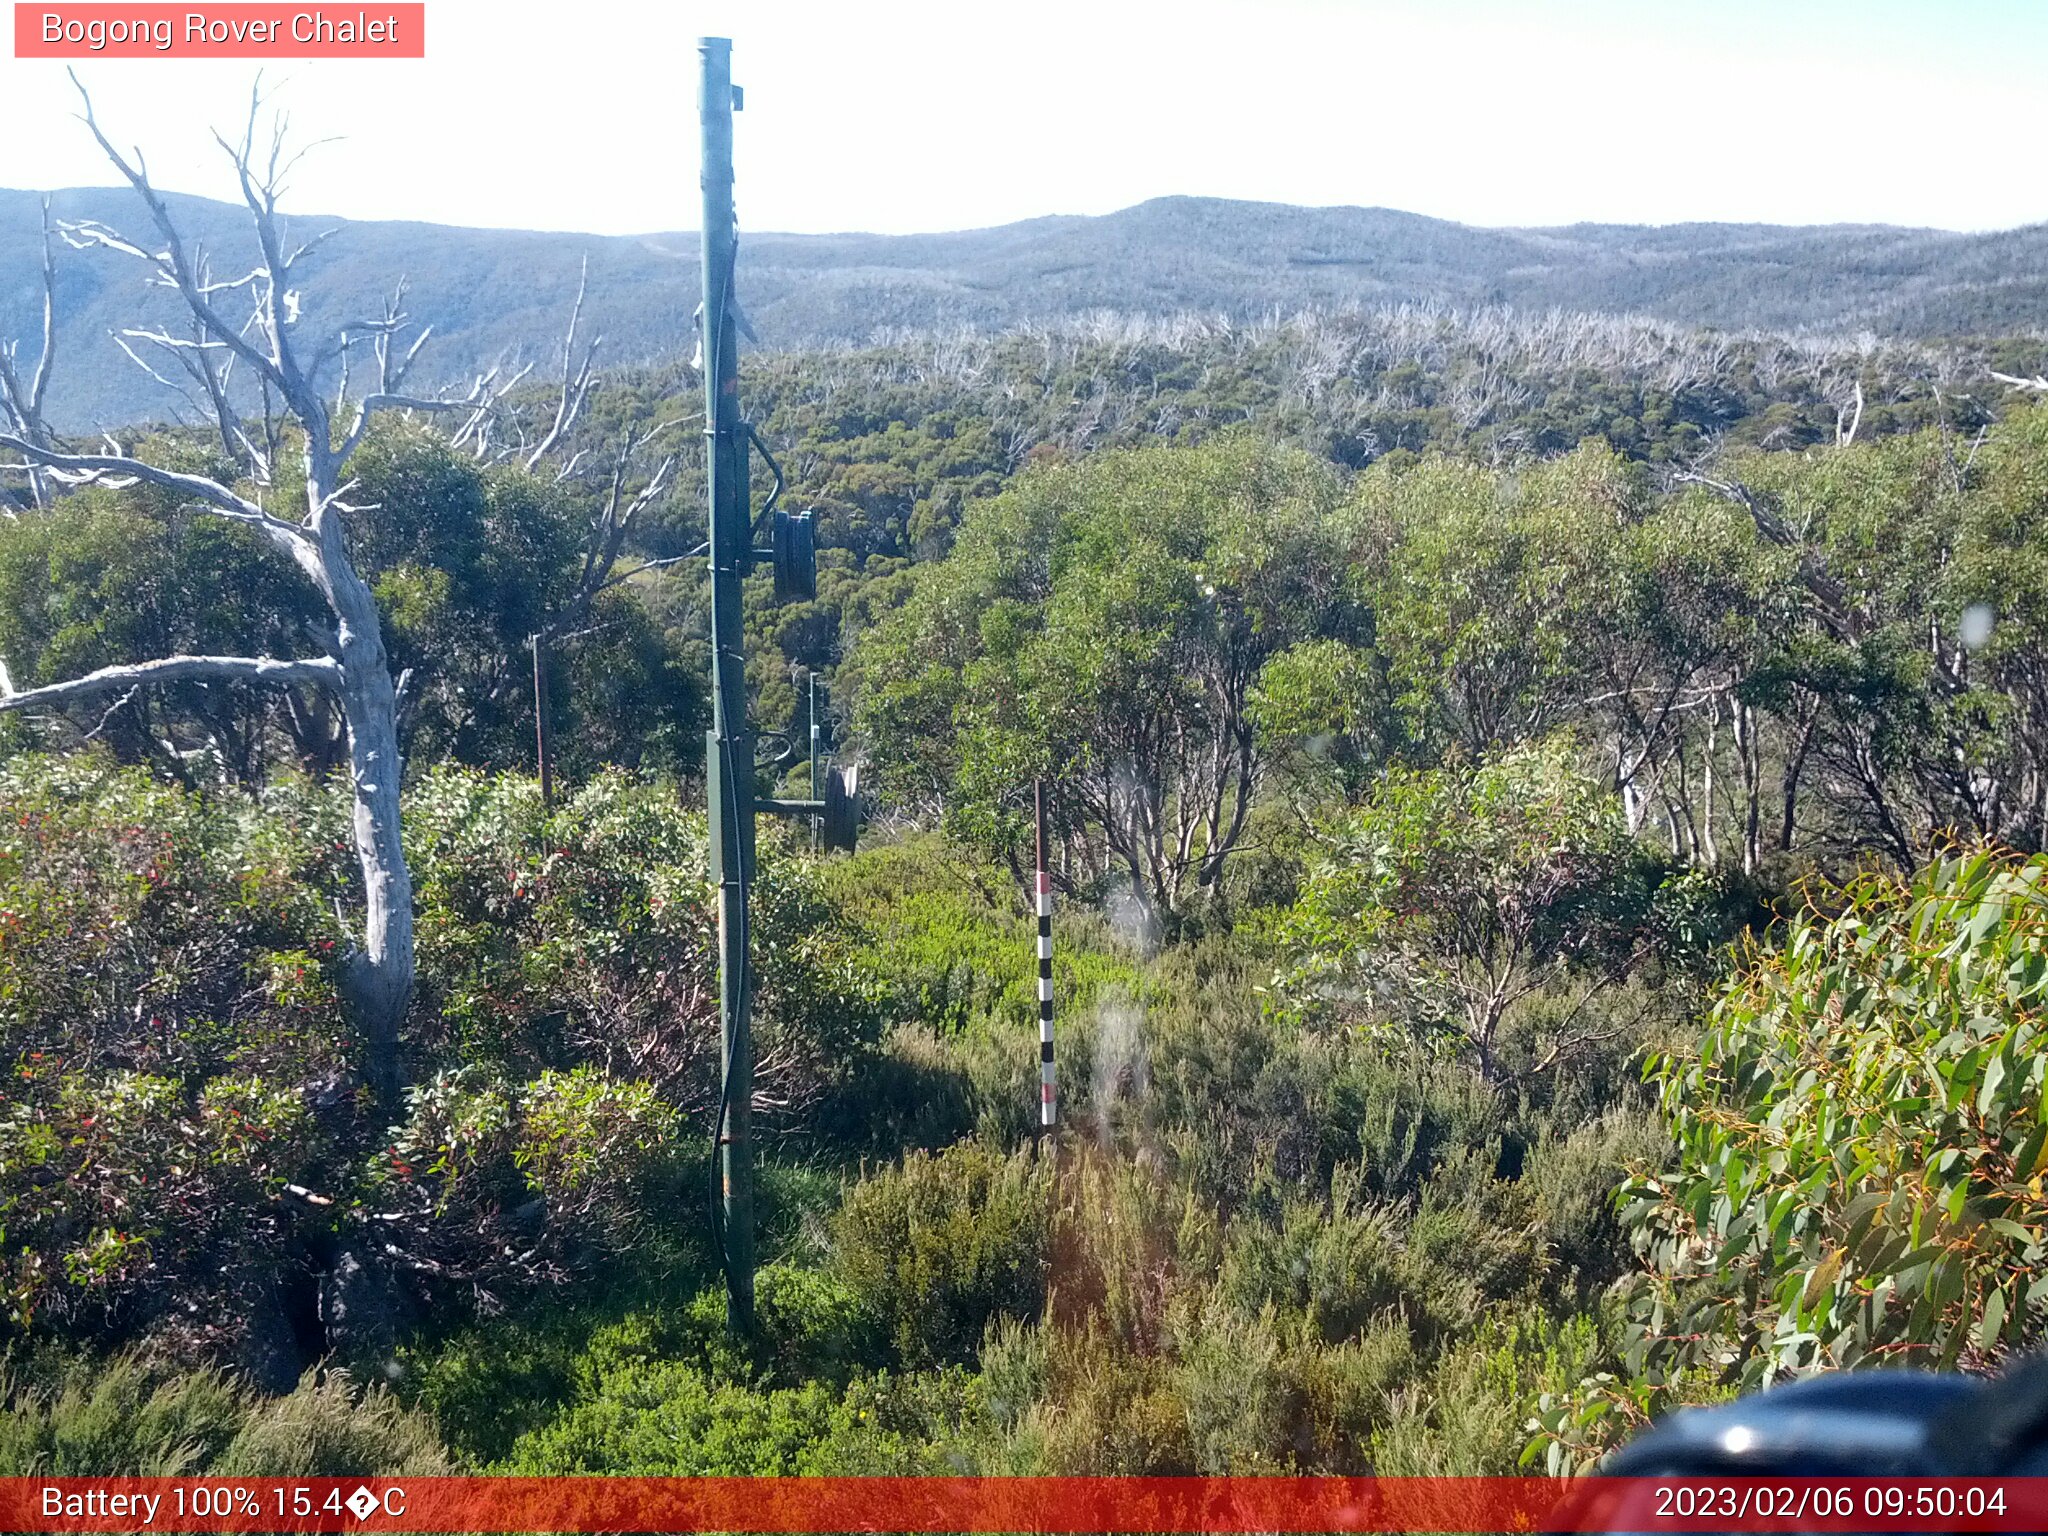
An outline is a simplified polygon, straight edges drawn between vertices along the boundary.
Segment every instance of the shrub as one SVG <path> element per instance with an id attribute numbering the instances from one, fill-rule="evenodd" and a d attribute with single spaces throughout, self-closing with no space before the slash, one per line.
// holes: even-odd
<path id="1" fill-rule="evenodd" d="M 960 1369 L 898 1376 L 885 1372 L 857 1377 L 841 1391 L 817 1380 L 786 1388 L 718 1379 L 690 1362 L 637 1360 L 613 1365 L 588 1382 L 580 1398 L 544 1428 L 522 1437 L 496 1471 L 514 1475 L 558 1476 L 591 1473 L 668 1476 L 924 1475 L 973 1471 L 986 1430 L 979 1385 Z"/>
<path id="2" fill-rule="evenodd" d="M 1665 1172 L 1643 1171 L 1625 1191 L 1626 1217 L 1658 1272 L 1637 1297 L 1645 1378 L 1705 1363 L 1748 1384 L 1803 1370 L 1884 1362 L 1952 1366 L 1966 1354 L 1989 1361 L 2038 1337 L 2047 1303 L 2048 1203 L 2040 1192 L 2048 1139 L 2040 1108 L 2048 1061 L 2042 1014 L 2048 999 L 2048 860 L 1965 851 L 1936 861 L 1908 883 L 1870 875 L 1818 897 L 1772 948 L 1756 951 L 1723 993 L 1698 1053 L 1665 1054 L 1650 1065 L 1676 1152 Z"/>
<path id="3" fill-rule="evenodd" d="M 837 1264 L 849 1287 L 873 1310 L 897 1360 L 910 1367 L 971 1359 L 989 1323 L 998 1316 L 1035 1318 L 1045 1302 L 1052 1165 L 1028 1147 L 1007 1156 L 972 1140 L 935 1156 L 913 1152 L 899 1165 L 878 1170 L 849 1186 L 834 1228 Z"/>
<path id="4" fill-rule="evenodd" d="M 388 1389 L 374 1384 L 359 1388 L 346 1371 L 337 1368 L 309 1370 L 292 1393 L 259 1402 L 211 1470 L 225 1475 L 376 1476 L 442 1476 L 455 1470 L 428 1417 L 404 1408 Z"/>
<path id="5" fill-rule="evenodd" d="M 543 1327 L 523 1318 L 493 1318 L 487 1325 L 471 1327 L 432 1348 L 410 1346 L 397 1353 L 403 1368 L 397 1385 L 413 1405 L 431 1417 L 451 1451 L 481 1466 L 505 1457 L 520 1437 L 544 1427 L 571 1395 L 574 1345 L 566 1330 L 576 1321 L 556 1315 Z"/>
<path id="6" fill-rule="evenodd" d="M 439 1475 L 454 1470 L 428 1419 L 407 1411 L 382 1387 L 358 1388 L 343 1370 L 307 1372 L 293 1393 L 265 1399 L 214 1370 L 182 1370 L 132 1351 L 97 1362 L 76 1358 L 63 1361 L 38 1384 L 16 1376 L 0 1384 L 0 1474 L 18 1476 L 362 1475 Z"/>
<path id="7" fill-rule="evenodd" d="M 1017 881 L 936 834 L 914 834 L 826 864 L 819 875 L 836 909 L 859 926 L 891 1018 L 944 1034 L 958 1033 L 983 1022 L 1011 1026 L 1036 1025 L 1034 925 L 1025 892 Z M 1143 969 L 1092 909 L 1079 902 L 1063 903 L 1055 955 L 1055 986 L 1063 1008 L 1080 1013 L 1108 991 L 1137 996 L 1147 990 Z"/>
<path id="8" fill-rule="evenodd" d="M 1455 1063 L 1437 1060 L 1425 1051 L 1352 1032 L 1304 1027 L 1286 1018 L 1263 1018 L 1248 957 L 1239 952 L 1182 978 L 1177 962 L 1162 962 L 1161 970 L 1174 979 L 1145 1015 L 1152 1117 L 1175 1154 L 1176 1172 L 1222 1211 L 1233 1210 L 1255 1191 L 1247 1170 L 1264 1166 L 1280 1181 L 1323 1190 L 1340 1164 L 1362 1167 L 1366 1192 L 1391 1200 L 1415 1199 L 1451 1148 L 1500 1142 L 1510 1118 L 1500 1094 Z"/>
<path id="9" fill-rule="evenodd" d="M 1053 1268 L 1052 1316 L 1063 1328 L 1099 1334 L 1103 1347 L 1139 1354 L 1157 1353 L 1167 1346 L 1179 1307 L 1191 1304 L 1198 1290 L 1212 1280 L 1222 1255 L 1216 1214 L 1166 1178 L 1156 1159 L 1129 1160 L 1084 1152 L 1062 1173 L 1052 1234 Z"/>
<path id="10" fill-rule="evenodd" d="M 149 1336 L 189 1358 L 226 1360 L 285 1390 L 304 1364 L 288 1315 L 309 1270 L 320 1272 L 327 1337 L 310 1351 L 387 1358 L 412 1291 L 436 1291 L 441 1320 L 535 1283 L 589 1272 L 591 1257 L 647 1245 L 643 1212 L 673 1210 L 679 1110 L 709 1101 L 716 1057 L 715 957 L 701 826 L 664 792 L 615 773 L 596 780 L 550 816 L 526 781 L 435 771 L 408 791 L 408 840 L 419 882 L 421 975 L 405 1037 L 414 1089 L 399 1127 L 382 1125 L 357 1086 L 357 1048 L 336 988 L 345 942 L 335 912 L 351 895 L 344 791 L 286 782 L 255 796 L 201 796 L 83 755 L 0 763 L 0 1054 L 14 1075 L 0 1114 L 0 1278 L 14 1322 L 98 1347 Z M 857 954 L 803 862 L 767 847 L 754 910 L 761 1002 L 758 1042 L 766 1127 L 797 1122 L 869 1052 L 880 1018 Z"/>
<path id="11" fill-rule="evenodd" d="M 1224 1306 L 1214 1306 L 1193 1317 L 1183 1315 L 1173 1341 L 1193 1468 L 1203 1475 L 1252 1475 L 1281 1469 L 1290 1448 L 1284 1426 L 1288 1395 L 1281 1347 L 1270 1308 L 1250 1317 Z"/>
<path id="12" fill-rule="evenodd" d="M 1418 1362 L 1410 1329 L 1396 1317 L 1379 1319 L 1359 1336 L 1334 1346 L 1297 1331 L 1284 1361 L 1289 1393 L 1288 1449 L 1299 1467 L 1341 1475 L 1365 1475 L 1373 1469 L 1369 1454 L 1371 1436 L 1386 1419 L 1394 1392 L 1417 1372 Z"/>
<path id="13" fill-rule="evenodd" d="M 1359 1198 L 1357 1172 L 1339 1179 L 1329 1204 L 1300 1198 L 1287 1201 L 1277 1232 L 1257 1218 L 1239 1219 L 1228 1231 L 1218 1289 L 1241 1313 L 1254 1314 L 1269 1306 L 1302 1318 L 1320 1339 L 1333 1344 L 1357 1337 L 1384 1314 L 1405 1315 L 1409 1305 L 1406 1245 L 1396 1211 Z"/>
<path id="14" fill-rule="evenodd" d="M 1543 1073 L 1598 1044 L 1607 1033 L 1584 1006 L 1634 976 L 1673 959 L 1688 959 L 1708 928 L 1706 896 L 1696 880 L 1668 873 L 1628 832 L 1607 787 L 1577 771 L 1563 744 L 1506 750 L 1479 762 L 1419 771 L 1389 769 L 1365 804 L 1342 814 L 1326 831 L 1327 852 L 1311 871 L 1298 902 L 1279 922 L 1276 937 L 1296 962 L 1280 976 L 1283 993 L 1304 1016 L 1349 1019 L 1400 1038 L 1417 1037 L 1469 1062 L 1482 1078 L 1505 1086 Z M 1548 991 L 1577 997 L 1539 1037 L 1515 1028 L 1517 1005 Z"/>
<path id="15" fill-rule="evenodd" d="M 466 1061 L 492 1061 L 521 1076 L 570 1061 L 651 1085 L 665 1101 L 708 1115 L 715 1097 L 718 1045 L 716 918 L 701 814 L 678 809 L 672 792 L 622 773 L 601 774 L 549 812 L 528 779 L 441 769 L 424 777 L 409 799 L 407 831 L 418 896 L 421 983 L 415 1009 L 417 1034 Z M 757 976 L 756 1052 L 765 1126 L 791 1122 L 810 1110 L 880 1035 L 876 990 L 846 928 L 827 904 L 807 861 L 779 855 L 776 829 L 766 826 L 751 908 Z"/>
<path id="16" fill-rule="evenodd" d="M 1380 1476 L 1500 1476 L 1514 1474 L 1529 1460 L 1529 1424 L 1545 1396 L 1579 1380 L 1599 1359 L 1598 1331 L 1587 1318 L 1574 1318 L 1562 1323 L 1535 1312 L 1502 1309 L 1491 1313 L 1473 1333 L 1443 1355 L 1421 1379 L 1390 1394 L 1386 1419 L 1370 1441 L 1374 1473 Z"/>
<path id="17" fill-rule="evenodd" d="M 1108 1339 L 1097 1324 L 1074 1327 L 1050 1327 L 1045 1330 L 1047 1391 L 1020 1423 L 1016 1437 L 1042 1469 L 1056 1475 L 1191 1475 L 1197 1467 L 1187 1402 L 1172 1360 L 1163 1354 L 1129 1352 Z"/>
<path id="18" fill-rule="evenodd" d="M 81 1360 L 66 1363 L 56 1383 L 38 1387 L 13 1378 L 0 1388 L 0 1476 L 179 1476 L 206 1470 L 240 1430 L 251 1408 L 247 1392 L 210 1369 L 174 1375 L 132 1353 L 114 1356 L 96 1368 Z"/>
<path id="19" fill-rule="evenodd" d="M 625 1365 L 604 1373 L 593 1394 L 573 1404 L 545 1428 L 521 1438 L 499 1470 L 511 1475 L 556 1476 L 594 1473 L 663 1476 L 795 1476 L 801 1452 L 827 1435 L 837 1395 L 819 1384 L 762 1391 L 731 1383 L 715 1383 L 690 1363 L 669 1361 Z"/>
<path id="20" fill-rule="evenodd" d="M 407 1092 L 407 1117 L 369 1164 L 362 1191 L 387 1252 L 397 1248 L 415 1269 L 489 1299 L 504 1286 L 562 1274 L 564 1265 L 634 1245 L 651 1192 L 673 1178 L 679 1116 L 645 1084 L 611 1082 L 590 1068 L 544 1073 L 528 1083 L 513 1085 L 480 1066 L 443 1073 Z"/>
<path id="21" fill-rule="evenodd" d="M 154 784 L 143 774 L 84 756 L 65 759 L 17 758 L 0 765 L 0 1054 L 10 1063 L 11 1089 L 0 1109 L 0 1224 L 8 1236 L 0 1276 L 15 1321 L 112 1336 L 168 1318 L 200 1348 L 226 1348 L 296 1238 L 301 1216 L 275 1197 L 282 1181 L 321 1179 L 355 1126 L 351 1045 L 335 992 L 336 931 L 329 898 L 342 887 L 341 843 L 323 800 L 290 786 L 258 800 L 214 800 Z"/>
<path id="22" fill-rule="evenodd" d="M 1659 1412 L 1792 1373 L 1879 1364 L 1986 1365 L 2039 1339 L 2047 1301 L 2048 1209 L 2040 1190 L 2048 1126 L 2039 1113 L 2048 1060 L 2041 1020 L 2048 989 L 2048 861 L 1967 849 L 1937 860 L 1908 881 L 1871 874 L 1815 893 L 1774 944 L 1753 949 L 1722 991 L 1701 1045 L 1653 1058 L 1646 1071 L 1660 1093 L 1669 1154 L 1638 1166 L 1618 1197 L 1624 1221 L 1651 1267 L 1627 1286 L 1624 1369 L 1591 1378 L 1545 1405 L 1540 1436 L 1554 1467 L 1582 1465 Z"/>
<path id="23" fill-rule="evenodd" d="M 1548 1126 L 1528 1153 L 1521 1176 L 1533 1205 L 1535 1230 L 1547 1247 L 1561 1300 L 1584 1303 L 1633 1268 L 1630 1236 L 1620 1219 L 1615 1197 L 1631 1166 L 1651 1166 L 1666 1158 L 1669 1144 L 1662 1125 L 1648 1111 L 1622 1107 L 1567 1132 Z"/>

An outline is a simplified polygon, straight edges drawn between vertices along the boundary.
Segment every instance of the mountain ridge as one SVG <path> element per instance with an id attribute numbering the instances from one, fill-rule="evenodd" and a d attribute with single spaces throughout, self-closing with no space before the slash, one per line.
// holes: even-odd
<path id="1" fill-rule="evenodd" d="M 1636 314 L 1703 329 L 1874 334 L 1898 339 L 2048 328 L 2048 224 L 1981 233 L 1863 224 L 1806 226 L 1706 223 L 1485 228 L 1387 208 L 1294 205 L 1175 195 L 1103 215 L 1054 214 L 981 229 L 893 235 L 861 233 L 742 235 L 740 297 L 765 346 L 790 350 L 916 330 L 1011 327 L 1106 311 L 1152 316 L 1193 311 L 1242 318 L 1295 310 L 1419 302 Z M 333 226 L 339 232 L 309 265 L 302 323 L 317 334 L 379 302 L 402 273 L 410 277 L 409 311 L 437 331 L 421 365 L 428 379 L 460 379 L 515 351 L 540 361 L 557 349 L 583 257 L 591 260 L 587 317 L 613 367 L 688 355 L 698 287 L 694 231 L 599 236 L 295 215 L 288 222 L 299 237 Z M 52 420 L 71 430 L 164 415 L 168 396 L 122 355 L 107 333 L 122 326 L 174 319 L 171 296 L 144 286 L 141 265 L 109 253 L 58 249 L 59 356 L 49 401 Z M 0 189 L 0 342 L 40 332 L 39 194 Z M 181 230 L 224 258 L 249 246 L 248 213 L 237 205 L 166 194 Z M 58 219 L 98 219 L 135 233 L 141 208 L 127 189 L 94 188 L 51 193 Z"/>

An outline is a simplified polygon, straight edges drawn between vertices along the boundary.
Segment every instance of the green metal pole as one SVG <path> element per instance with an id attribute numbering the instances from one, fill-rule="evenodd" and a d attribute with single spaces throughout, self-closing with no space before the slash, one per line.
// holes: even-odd
<path id="1" fill-rule="evenodd" d="M 700 39 L 702 160 L 702 328 L 713 650 L 713 729 L 708 733 L 707 778 L 714 874 L 718 887 L 720 938 L 721 1072 L 718 1154 L 720 1235 L 731 1326 L 750 1331 L 754 1308 L 754 1222 L 750 1114 L 753 1068 L 749 1022 L 748 889 L 752 881 L 755 825 L 753 740 L 747 726 L 742 590 L 750 549 L 747 447 L 739 412 L 737 336 L 732 306 L 736 232 L 733 198 L 732 121 L 736 93 L 730 77 L 730 40 Z"/>

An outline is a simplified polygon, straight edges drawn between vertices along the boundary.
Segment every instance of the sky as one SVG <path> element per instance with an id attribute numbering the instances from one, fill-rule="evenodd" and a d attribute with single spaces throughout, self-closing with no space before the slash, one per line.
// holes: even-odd
<path id="1" fill-rule="evenodd" d="M 1052 213 L 1101 214 L 1164 194 L 1384 206 L 1484 225 L 1694 221 L 1883 222 L 1980 231 L 2048 220 L 2048 181 L 2034 169 L 2048 108 L 2048 0 L 948 0 L 428 0 L 426 59 L 274 63 L 265 78 L 302 138 L 326 140 L 299 168 L 284 204 L 289 212 L 617 234 L 696 227 L 695 37 L 729 35 L 747 106 L 735 129 L 742 226 L 758 230 L 908 232 L 978 227 Z M 234 187 L 208 129 L 238 125 L 254 65 L 172 57 L 78 65 L 116 142 L 141 145 L 160 187 L 228 198 Z M 81 124 L 63 62 L 0 57 L 0 188 L 114 184 Z"/>

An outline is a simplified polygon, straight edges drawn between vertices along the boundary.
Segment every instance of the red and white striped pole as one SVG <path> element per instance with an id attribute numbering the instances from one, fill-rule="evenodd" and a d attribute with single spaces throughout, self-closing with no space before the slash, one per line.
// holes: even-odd
<path id="1" fill-rule="evenodd" d="M 1040 1032 L 1041 1103 L 1040 1126 L 1047 1129 L 1056 1125 L 1057 1111 L 1054 1057 L 1051 927 L 1051 887 L 1046 855 L 1046 824 L 1043 780 L 1034 781 L 1036 836 L 1035 880 L 1037 932 L 1038 992 Z"/>

